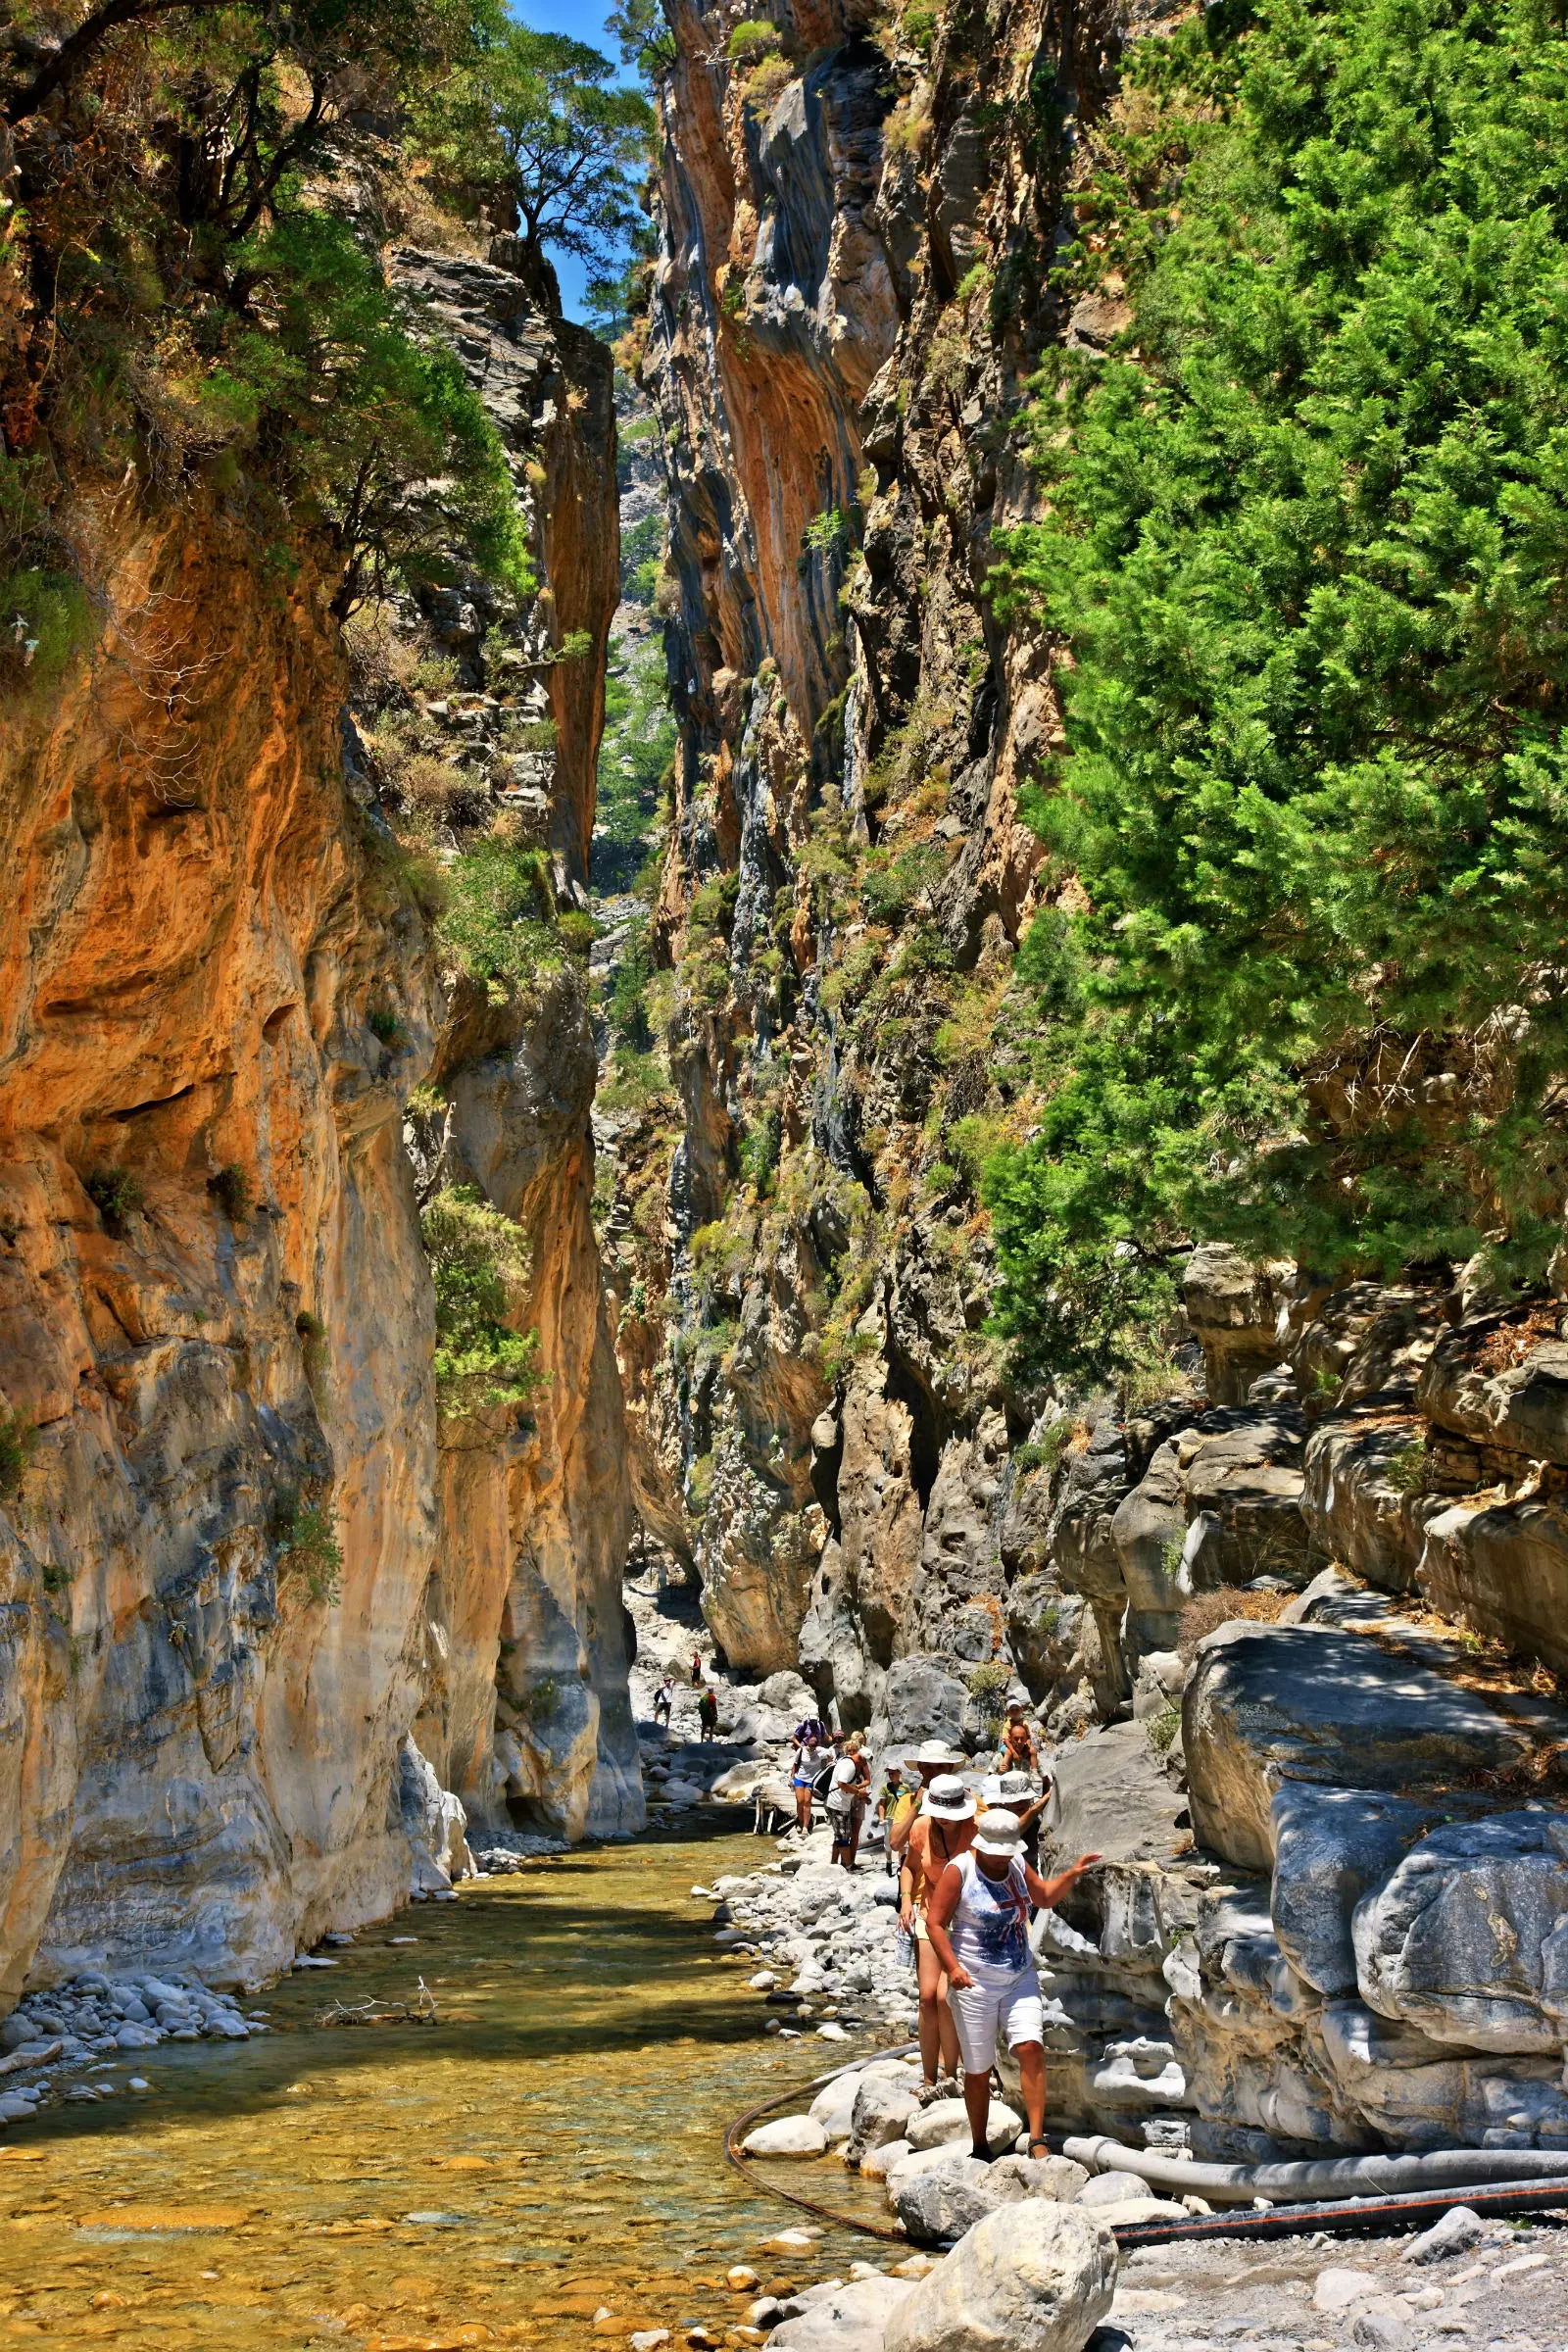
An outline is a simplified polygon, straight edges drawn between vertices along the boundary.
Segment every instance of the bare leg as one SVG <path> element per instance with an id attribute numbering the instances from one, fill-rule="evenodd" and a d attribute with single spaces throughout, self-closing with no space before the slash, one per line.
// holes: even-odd
<path id="1" fill-rule="evenodd" d="M 928 2084 L 937 2082 L 939 2067 L 956 2079 L 958 2072 L 958 2049 L 956 2032 L 949 2006 L 947 1979 L 930 1944 L 922 1939 L 916 1944 L 919 1989 L 919 2034 L 923 2076 Z"/>
<path id="2" fill-rule="evenodd" d="M 797 1789 L 796 1796 L 797 1824 L 803 1835 L 808 1835 L 810 1826 L 811 1789 L 808 1787 Z"/>
<path id="3" fill-rule="evenodd" d="M 962 2079 L 962 2094 L 971 2132 L 972 2153 L 983 2160 L 989 2159 L 988 2130 L 991 2073 L 989 2069 L 980 2074 L 964 2073 Z"/>
<path id="4" fill-rule="evenodd" d="M 1029 2132 L 1031 2153 L 1037 2143 L 1042 2142 L 1046 2095 L 1046 2073 L 1042 2043 L 1030 2042 L 1019 2045 L 1014 2052 L 1019 2065 L 1022 2092 Z"/>

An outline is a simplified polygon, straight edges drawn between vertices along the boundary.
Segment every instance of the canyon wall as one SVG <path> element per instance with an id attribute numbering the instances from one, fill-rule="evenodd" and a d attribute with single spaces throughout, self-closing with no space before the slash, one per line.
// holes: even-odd
<path id="1" fill-rule="evenodd" d="M 69 520 L 94 587 L 97 636 L 61 682 L 13 699 L 0 757 L 0 825 L 12 887 L 0 934 L 0 1345 L 5 1759 L 0 1770 L 0 2000 L 92 1962 L 184 1963 L 214 1981 L 256 1981 L 324 1930 L 386 1914 L 429 1866 L 403 1748 L 412 1729 L 473 1813 L 580 1832 L 642 1820 L 618 1578 L 629 1515 L 619 1399 L 589 1218 L 593 1060 L 581 974 L 564 952 L 533 994 L 490 995 L 451 971 L 385 810 L 375 759 L 343 714 L 349 688 L 339 631 L 310 564 L 270 573 L 220 490 L 139 479 L 73 491 Z M 609 364 L 592 338 L 541 316 L 515 278 L 476 261 L 463 294 L 490 322 L 465 353 L 514 455 L 544 590 L 490 649 L 554 710 L 556 747 L 518 789 L 548 843 L 562 905 L 582 898 L 616 547 Z M 419 1189 L 472 1183 L 527 1232 L 542 1386 L 529 1419 L 487 1447 L 436 1424 L 431 1283 L 419 1233 Z M 431 723 L 482 741 L 489 718 L 473 605 L 459 584 L 392 615 L 392 626 L 456 648 L 458 683 Z M 444 1099 L 404 1146 L 408 1095 L 433 1072 Z M 587 629 L 593 657 L 552 668 L 553 647 Z M 514 778 L 471 773 L 499 814 Z"/>
<path id="2" fill-rule="evenodd" d="M 991 1326 L 998 1275 L 982 1172 L 998 1147 L 1027 1142 L 1044 1100 L 1031 1055 L 1052 1012 L 1024 952 L 1033 928 L 1083 906 L 1081 885 L 1026 819 L 1065 745 L 1055 647 L 1025 602 L 1001 610 L 990 581 L 1004 531 L 1041 512 L 1032 383 L 1047 356 L 1102 353 L 1132 318 L 1113 287 L 1073 300 L 1054 280 L 1133 40 L 1165 38 L 1180 7 L 816 8 L 800 0 L 761 24 L 737 9 L 672 8 L 655 265 L 637 365 L 662 424 L 670 548 L 660 595 L 679 735 L 662 884 L 652 910 L 663 1098 L 620 1130 L 606 1231 L 643 1522 L 691 1563 L 716 1642 L 743 1677 L 800 1664 L 824 1706 L 887 1756 L 933 1730 L 978 1756 L 995 1743 L 1004 1694 L 1025 1689 L 1062 1758 L 1062 1850 L 1104 1849 L 1113 1867 L 1071 1906 L 1054 1953 L 1054 2079 L 1071 2115 L 1159 2144 L 1251 2157 L 1340 2145 L 1559 2145 L 1564 2034 L 1553 1907 L 1561 1895 L 1563 1354 L 1558 1295 L 1494 1296 L 1477 1265 L 1332 1285 L 1292 1256 L 1256 1263 L 1218 1243 L 1192 1248 L 1165 1351 L 1114 1387 L 1017 1363 Z M 1503 1965 L 1480 1925 L 1484 1885 L 1511 1957 Z"/>

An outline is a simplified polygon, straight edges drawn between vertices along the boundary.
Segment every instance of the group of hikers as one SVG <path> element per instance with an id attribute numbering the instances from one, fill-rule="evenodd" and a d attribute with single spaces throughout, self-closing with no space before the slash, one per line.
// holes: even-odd
<path id="1" fill-rule="evenodd" d="M 925 1740 L 892 1772 L 879 1796 L 875 1819 L 884 1826 L 888 1866 L 900 1871 L 900 1928 L 910 1943 L 917 1977 L 923 2104 L 961 2088 L 975 2157 L 989 2162 L 990 2080 L 1000 2034 L 1017 2059 L 1032 2157 L 1045 2155 L 1044 2001 L 1027 1931 L 1038 1911 L 1054 1909 L 1102 1857 L 1088 1853 L 1050 1880 L 1037 1871 L 1040 1834 L 1052 1797 L 1052 1781 L 1039 1773 L 1039 1748 L 1021 1699 L 1012 1699 L 995 1771 L 983 1780 L 977 1796 L 960 1776 L 964 1755 L 938 1740 Z M 826 1803 L 833 1834 L 832 1861 L 854 1871 L 871 1783 L 862 1740 L 853 1734 L 827 1776 Z M 791 1775 L 800 1829 L 808 1832 L 813 1796 L 832 1737 L 814 1717 L 797 1728 Z"/>

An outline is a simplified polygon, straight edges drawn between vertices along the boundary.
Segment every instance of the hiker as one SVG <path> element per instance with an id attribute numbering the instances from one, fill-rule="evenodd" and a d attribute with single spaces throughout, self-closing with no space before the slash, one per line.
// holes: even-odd
<path id="1" fill-rule="evenodd" d="M 704 1685 L 699 1700 L 700 1740 L 707 1742 L 712 1740 L 717 1726 L 718 1706 L 716 1691 L 710 1685 Z"/>
<path id="2" fill-rule="evenodd" d="M 923 2079 L 922 2102 L 939 2095 L 944 2074 L 950 2088 L 957 2088 L 959 2047 L 949 2005 L 949 1983 L 944 1964 L 928 1936 L 927 1907 L 948 1868 L 965 1851 L 973 1837 L 975 1800 L 958 1776 L 945 1771 L 927 1781 L 920 1809 L 908 1833 L 900 1882 L 901 1897 L 900 1924 L 913 1939 L 919 1997 L 918 2030 Z"/>
<path id="3" fill-rule="evenodd" d="M 1025 1719 L 1026 1701 L 1022 1695 L 1014 1695 L 1006 1701 L 1006 1721 L 999 1762 L 1002 1772 L 1014 1771 L 1037 1772 L 1039 1765 L 1038 1745 L 1034 1731 Z"/>
<path id="4" fill-rule="evenodd" d="M 975 2157 L 989 2162 L 990 2079 L 1000 2030 L 1017 2059 L 1029 2132 L 1028 2157 L 1049 2154 L 1043 2134 L 1046 2090 L 1042 1993 L 1028 1937 L 1030 1904 L 1051 1910 L 1101 1859 L 1088 1853 L 1054 1879 L 1044 1880 L 1022 1860 L 1023 1834 L 1011 1811 L 994 1808 L 981 1814 L 966 1849 L 944 1869 L 931 1896 L 927 1917 L 928 1946 L 947 1975 L 949 2010 L 962 2059 L 964 2100 Z"/>
<path id="5" fill-rule="evenodd" d="M 825 1731 L 819 1720 L 811 1718 L 797 1727 L 795 1751 L 791 1767 L 791 1784 L 795 1798 L 798 1830 L 803 1837 L 809 1836 L 814 1783 L 822 1762 L 821 1750 L 825 1740 Z"/>
<path id="6" fill-rule="evenodd" d="M 858 1868 L 857 1855 L 870 1784 L 869 1766 L 862 1753 L 863 1742 L 858 1733 L 849 1738 L 842 1758 L 832 1767 L 826 1802 L 834 1838 L 829 1866 L 839 1863 L 852 1874 Z"/>
<path id="7" fill-rule="evenodd" d="M 656 1693 L 653 1704 L 654 1719 L 656 1727 L 662 1720 L 667 1731 L 671 1723 L 674 1686 L 672 1674 L 667 1670 Z"/>
<path id="8" fill-rule="evenodd" d="M 897 1874 L 901 1858 L 917 1811 L 923 1784 L 919 1766 L 909 1758 L 900 1767 L 889 1765 L 875 1818 L 885 1829 L 885 1872 L 889 1877 Z"/>
<path id="9" fill-rule="evenodd" d="M 1022 1857 L 1032 1869 L 1038 1870 L 1040 1838 L 1052 1791 L 1052 1782 L 1047 1776 L 1042 1792 L 1036 1793 L 1033 1776 L 1020 1770 L 987 1778 L 982 1785 L 979 1801 L 982 1810 L 1000 1809 L 1011 1812 L 1023 1835 Z"/>
<path id="10" fill-rule="evenodd" d="M 690 1673 L 690 1682 L 693 1689 L 700 1689 L 703 1682 L 703 1670 L 700 1652 L 694 1652 Z"/>

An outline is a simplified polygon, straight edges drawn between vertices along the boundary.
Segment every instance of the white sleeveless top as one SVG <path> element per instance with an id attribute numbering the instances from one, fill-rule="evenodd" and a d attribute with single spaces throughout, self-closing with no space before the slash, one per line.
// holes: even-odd
<path id="1" fill-rule="evenodd" d="M 1012 1860 L 1004 1879 L 990 1880 L 980 1868 L 972 1847 L 956 1860 L 962 1884 L 958 1903 L 948 1928 L 956 1959 L 980 1983 L 1009 1982 L 1035 1966 L 1028 1942 L 1029 1901 L 1021 1859 Z"/>

